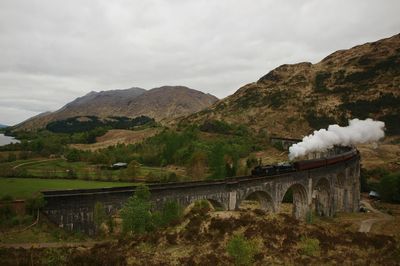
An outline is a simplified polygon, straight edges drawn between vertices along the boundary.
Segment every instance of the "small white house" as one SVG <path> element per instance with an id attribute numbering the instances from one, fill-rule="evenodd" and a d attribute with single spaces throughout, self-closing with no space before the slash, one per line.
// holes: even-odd
<path id="1" fill-rule="evenodd" d="M 110 167 L 113 169 L 116 169 L 127 168 L 127 163 L 119 162 L 114 164 Z"/>
<path id="2" fill-rule="evenodd" d="M 373 191 L 371 190 L 369 194 L 370 199 L 371 198 L 375 198 L 379 199 L 380 197 L 379 193 L 375 191 Z"/>

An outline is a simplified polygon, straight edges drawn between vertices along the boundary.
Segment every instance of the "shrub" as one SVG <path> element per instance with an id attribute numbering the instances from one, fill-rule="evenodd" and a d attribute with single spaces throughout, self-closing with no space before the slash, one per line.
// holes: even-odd
<path id="1" fill-rule="evenodd" d="M 200 130 L 204 132 L 216 133 L 225 134 L 231 134 L 233 129 L 233 127 L 229 124 L 223 121 L 215 120 L 207 120 L 200 126 Z"/>
<path id="2" fill-rule="evenodd" d="M 165 224 L 175 223 L 179 221 L 182 216 L 183 210 L 182 206 L 177 202 L 175 201 L 168 201 L 163 207 L 162 214 L 163 220 Z"/>
<path id="3" fill-rule="evenodd" d="M 280 151 L 285 151 L 285 149 L 283 145 L 283 142 L 279 141 L 277 143 L 276 141 L 273 145 L 273 147 Z"/>
<path id="4" fill-rule="evenodd" d="M 44 199 L 43 194 L 40 193 L 26 200 L 26 202 L 25 207 L 27 211 L 27 213 L 30 213 L 31 215 L 35 215 L 35 212 L 42 208 L 45 204 L 45 200 Z"/>
<path id="5" fill-rule="evenodd" d="M 291 93 L 289 93 L 285 91 L 275 91 L 266 96 L 264 96 L 263 103 L 270 106 L 270 107 L 277 108 L 281 107 L 282 105 L 286 103 L 288 99 L 292 96 L 293 92 Z"/>
<path id="6" fill-rule="evenodd" d="M 153 219 L 153 223 L 157 226 L 163 227 L 171 224 L 175 224 L 179 222 L 181 218 L 183 213 L 183 209 L 181 205 L 178 202 L 174 201 L 169 201 L 164 204 L 164 205 L 161 211 L 153 213 L 152 217 Z"/>
<path id="7" fill-rule="evenodd" d="M 246 167 L 249 169 L 251 169 L 259 164 L 259 162 L 255 156 L 253 155 L 251 155 L 246 161 Z"/>
<path id="8" fill-rule="evenodd" d="M 389 174 L 380 179 L 378 190 L 382 200 L 389 202 L 400 202 L 400 172 L 396 172 L 398 173 Z"/>
<path id="9" fill-rule="evenodd" d="M 381 94 L 378 98 L 371 100 L 364 100 L 348 101 L 344 102 L 339 106 L 339 110 L 348 112 L 347 111 L 351 112 L 352 116 L 362 119 L 369 117 L 373 114 L 377 114 L 381 113 L 384 109 L 391 111 L 388 114 L 377 118 L 384 121 L 387 127 L 387 135 L 395 135 L 400 133 L 400 127 L 398 121 L 399 104 L 400 97 L 396 96 L 392 93 L 388 93 L 386 94 Z"/>
<path id="10" fill-rule="evenodd" d="M 10 153 L 9 152 L 8 157 L 7 161 L 9 162 L 12 162 L 17 160 L 17 157 L 15 153 Z"/>
<path id="11" fill-rule="evenodd" d="M 69 151 L 65 156 L 68 161 L 71 162 L 75 162 L 80 161 L 81 157 L 81 155 L 79 151 L 75 149 L 74 149 L 70 151 Z"/>
<path id="12" fill-rule="evenodd" d="M 325 92 L 329 92 L 325 84 L 325 80 L 329 79 L 331 77 L 331 73 L 327 72 L 319 72 L 316 74 L 315 81 L 315 91 L 318 92 L 324 93 Z"/>
<path id="13" fill-rule="evenodd" d="M 4 196 L 0 198 L 0 201 L 5 201 L 9 202 L 14 200 L 12 196 L 10 195 L 4 195 Z"/>
<path id="14" fill-rule="evenodd" d="M 151 209 L 150 198 L 150 193 L 148 187 L 144 185 L 139 185 L 136 189 L 136 191 L 134 195 L 128 199 L 121 211 L 122 223 L 124 233 L 133 233 L 142 234 L 153 229 L 152 219 L 150 209 Z"/>
<path id="15" fill-rule="evenodd" d="M 11 206 L 12 205 L 6 204 L 0 207 L 0 224 L 4 223 L 8 220 L 13 218 L 15 215 L 15 214 Z"/>
<path id="16" fill-rule="evenodd" d="M 19 220 L 19 223 L 23 225 L 30 224 L 33 222 L 33 217 L 30 215 L 25 215 L 23 216 L 18 216 Z"/>
<path id="17" fill-rule="evenodd" d="M 315 110 L 308 110 L 305 116 L 305 118 L 309 124 L 313 129 L 317 129 L 326 128 L 330 125 L 336 123 L 335 119 L 325 114 L 316 114 Z"/>
<path id="18" fill-rule="evenodd" d="M 305 237 L 301 237 L 301 239 L 299 243 L 298 244 L 298 248 L 299 248 L 301 253 L 308 256 L 314 256 L 319 255 L 320 251 L 320 247 L 319 245 L 320 243 L 318 239 Z"/>
<path id="19" fill-rule="evenodd" d="M 246 109 L 253 106 L 257 105 L 262 97 L 263 99 L 263 95 L 259 90 L 253 89 L 249 90 L 247 90 L 245 94 L 240 97 L 233 103 L 236 108 L 239 108 Z"/>
<path id="20" fill-rule="evenodd" d="M 65 249 L 49 248 L 50 249 L 45 249 L 41 258 L 41 262 L 43 265 L 47 265 L 52 266 L 52 265 L 56 266 L 61 265 L 66 265 L 68 261 L 69 260 Z"/>
<path id="21" fill-rule="evenodd" d="M 229 241 L 227 245 L 227 251 L 230 256 L 234 259 L 235 265 L 250 265 L 253 263 L 254 259 L 254 255 L 259 252 L 258 249 L 256 242 L 247 240 L 244 236 L 240 235 L 234 235 Z"/>

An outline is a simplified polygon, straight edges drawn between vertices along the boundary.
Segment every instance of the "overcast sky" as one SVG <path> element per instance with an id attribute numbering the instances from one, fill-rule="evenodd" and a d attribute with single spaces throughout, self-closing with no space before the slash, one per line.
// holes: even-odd
<path id="1" fill-rule="evenodd" d="M 139 1 L 51 0 L 0 0 L 0 123 L 12 125 L 44 111 L 56 110 L 68 102 L 93 90 L 123 89 L 135 86 L 149 89 L 164 85 L 183 85 L 209 93 L 221 98 L 234 93 L 240 86 L 254 81 L 281 64 L 308 61 L 315 63 L 332 52 L 393 35 L 400 32 L 400 0 L 357 1 L 345 0 L 286 0 L 245 0 L 241 1 L 227 0 L 210 1 L 192 0 L 143 0 Z"/>

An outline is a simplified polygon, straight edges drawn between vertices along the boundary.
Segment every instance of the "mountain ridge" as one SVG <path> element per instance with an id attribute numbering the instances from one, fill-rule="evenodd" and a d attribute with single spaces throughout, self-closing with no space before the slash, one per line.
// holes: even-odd
<path id="1" fill-rule="evenodd" d="M 183 86 L 163 86 L 147 90 L 135 87 L 129 89 L 101 91 L 99 92 L 92 91 L 68 103 L 56 111 L 43 113 L 28 119 L 14 127 L 13 131 L 28 130 L 34 130 L 44 128 L 48 123 L 69 118 L 83 116 L 96 116 L 102 118 L 114 116 L 135 117 L 145 115 L 160 121 L 174 118 L 198 111 L 210 105 L 219 99 L 214 96 Z"/>

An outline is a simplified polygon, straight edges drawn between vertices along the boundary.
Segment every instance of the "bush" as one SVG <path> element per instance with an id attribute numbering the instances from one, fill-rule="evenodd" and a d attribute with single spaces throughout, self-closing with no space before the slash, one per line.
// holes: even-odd
<path id="1" fill-rule="evenodd" d="M 231 134 L 233 130 L 233 127 L 229 124 L 223 121 L 215 120 L 207 120 L 200 126 L 200 130 L 204 132 L 216 133 L 225 134 Z"/>
<path id="2" fill-rule="evenodd" d="M 176 182 L 180 181 L 180 178 L 173 172 L 169 173 L 161 172 L 163 173 L 157 172 L 149 172 L 146 176 L 146 182 L 153 183 L 162 182 L 160 183 Z"/>
<path id="3" fill-rule="evenodd" d="M 35 215 L 35 212 L 42 208 L 45 204 L 45 200 L 44 199 L 43 194 L 40 193 L 28 199 L 27 198 L 25 206 L 27 213 L 32 214 L 30 215 Z"/>
<path id="4" fill-rule="evenodd" d="M 315 81 L 315 92 L 326 93 L 324 92 L 329 92 L 325 84 L 325 81 L 331 77 L 331 73 L 327 72 L 319 72 L 316 74 Z"/>
<path id="5" fill-rule="evenodd" d="M 41 262 L 43 265 L 47 265 L 52 266 L 52 265 L 56 266 L 61 265 L 66 265 L 69 260 L 69 257 L 65 249 L 49 248 L 50 249 L 45 249 L 41 257 Z"/>
<path id="6" fill-rule="evenodd" d="M 6 204 L 0 207 L 0 224 L 2 224 L 11 219 L 15 216 L 15 214 L 11 206 L 12 205 Z"/>
<path id="7" fill-rule="evenodd" d="M 382 200 L 384 201 L 391 202 L 400 202 L 400 172 L 395 173 L 386 175 L 382 178 L 380 180 L 378 188 L 378 191 Z"/>
<path id="8" fill-rule="evenodd" d="M 7 161 L 9 162 L 13 162 L 17 160 L 17 157 L 15 153 L 10 153 L 9 152 Z"/>
<path id="9" fill-rule="evenodd" d="M 254 155 L 251 155 L 246 161 L 246 167 L 249 169 L 251 169 L 258 165 L 259 165 L 259 161 L 257 159 Z"/>
<path id="10" fill-rule="evenodd" d="M 247 240 L 244 236 L 240 235 L 234 235 L 229 241 L 227 245 L 227 251 L 230 256 L 234 259 L 235 265 L 250 265 L 253 263 L 254 259 L 254 255 L 259 252 L 256 242 Z"/>
<path id="11" fill-rule="evenodd" d="M 273 145 L 273 147 L 280 151 L 285 151 L 285 149 L 283 145 L 283 142 L 279 141 L 280 142 L 275 142 Z"/>
<path id="12" fill-rule="evenodd" d="M 318 239 L 305 237 L 301 237 L 301 239 L 299 243 L 298 244 L 298 248 L 299 248 L 301 253 L 308 256 L 314 256 L 319 255 L 320 251 L 320 247 L 319 245 L 320 243 Z"/>
<path id="13" fill-rule="evenodd" d="M 10 202 L 14 200 L 12 196 L 10 195 L 4 195 L 4 196 L 0 198 L 0 201 L 3 201 Z"/>
<path id="14" fill-rule="evenodd" d="M 136 189 L 136 191 L 134 195 L 128 199 L 121 211 L 122 223 L 124 233 L 133 233 L 142 234 L 153 229 L 152 219 L 150 209 L 151 209 L 150 198 L 150 193 L 148 187 L 144 185 L 139 185 Z"/>
<path id="15" fill-rule="evenodd" d="M 183 209 L 181 205 L 178 202 L 174 201 L 169 201 L 163 206 L 162 215 L 162 219 L 164 224 L 167 225 L 173 223 L 177 223 L 181 218 L 183 213 Z"/>
<path id="16" fill-rule="evenodd" d="M 75 149 L 74 149 L 70 151 L 69 151 L 65 156 L 68 161 L 71 162 L 76 162 L 81 160 L 81 156 L 80 151 L 79 151 Z"/>
<path id="17" fill-rule="evenodd" d="M 327 128 L 329 125 L 337 123 L 336 122 L 336 120 L 332 117 L 329 116 L 325 114 L 316 114 L 318 113 L 314 110 L 308 110 L 306 114 L 305 113 L 305 118 L 310 126 L 311 128 L 316 129 Z"/>
<path id="18" fill-rule="evenodd" d="M 33 221 L 33 217 L 29 215 L 24 215 L 26 216 L 13 216 L 9 222 L 10 224 L 14 226 L 19 225 L 28 225 L 32 223 Z"/>

